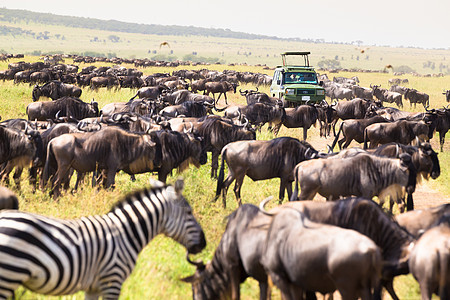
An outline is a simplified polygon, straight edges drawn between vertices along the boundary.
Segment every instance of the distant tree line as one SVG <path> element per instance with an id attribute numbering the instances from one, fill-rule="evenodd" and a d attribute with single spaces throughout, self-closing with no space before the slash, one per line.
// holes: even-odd
<path id="1" fill-rule="evenodd" d="M 310 39 L 290 38 L 280 38 L 272 36 L 253 34 L 232 31 L 228 29 L 223 29 L 205 28 L 190 26 L 143 24 L 131 23 L 112 20 L 102 20 L 90 18 L 65 16 L 58 15 L 47 13 L 40 13 L 23 10 L 0 8 L 0 20 L 12 23 L 23 22 L 33 22 L 41 24 L 56 25 L 79 28 L 83 28 L 119 32 L 164 35 L 187 36 L 191 35 L 198 36 L 206 36 L 226 38 L 249 39 L 249 40 L 268 39 L 298 41 L 320 43 L 325 43 L 324 39 L 318 39 L 314 40 Z"/>

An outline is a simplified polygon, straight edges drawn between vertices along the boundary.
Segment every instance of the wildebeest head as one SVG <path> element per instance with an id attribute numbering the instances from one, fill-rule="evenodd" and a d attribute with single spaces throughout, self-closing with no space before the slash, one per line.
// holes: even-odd
<path id="1" fill-rule="evenodd" d="M 92 100 L 90 104 L 90 112 L 89 114 L 93 116 L 94 117 L 95 117 L 99 116 L 99 111 L 98 102 L 97 102 L 93 100 Z"/>
<path id="2" fill-rule="evenodd" d="M 40 97 L 42 94 L 39 86 L 37 85 L 39 84 L 36 84 L 33 89 L 32 92 L 32 98 L 33 102 L 38 101 Z"/>
<path id="3" fill-rule="evenodd" d="M 408 182 L 406 187 L 406 191 L 410 194 L 412 194 L 415 190 L 416 185 L 417 181 L 417 175 L 416 177 L 417 172 L 415 167 L 412 161 L 411 155 L 407 153 L 404 153 L 400 154 L 399 158 L 401 161 L 401 165 L 408 170 Z"/>
<path id="4" fill-rule="evenodd" d="M 206 164 L 207 160 L 207 153 L 206 151 L 204 139 L 198 135 L 190 132 L 187 132 L 190 142 L 189 148 L 191 153 L 191 161 L 197 168 L 201 165 Z"/>
<path id="5" fill-rule="evenodd" d="M 416 170 L 419 172 L 426 178 L 431 175 L 431 179 L 436 179 L 440 174 L 440 166 L 437 154 L 432 148 L 429 142 L 425 142 L 418 145 L 419 148 L 418 155 L 413 156 L 413 160 L 416 160 L 415 165 L 420 165 L 420 169 Z"/>

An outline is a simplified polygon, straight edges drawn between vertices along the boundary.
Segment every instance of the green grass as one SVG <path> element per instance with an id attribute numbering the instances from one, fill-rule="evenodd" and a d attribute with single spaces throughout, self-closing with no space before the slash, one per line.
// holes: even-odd
<path id="1" fill-rule="evenodd" d="M 190 286 L 178 280 L 193 273 L 195 269 L 185 261 L 185 251 L 183 247 L 166 237 L 160 236 L 151 241 L 140 255 L 135 270 L 123 286 L 121 299 L 188 299 L 192 296 Z M 150 174 L 137 175 L 137 181 L 132 183 L 127 175 L 119 173 L 116 178 L 116 190 L 98 191 L 86 184 L 75 194 L 67 193 L 57 201 L 50 198 L 46 192 L 38 191 L 33 193 L 23 174 L 22 191 L 16 191 L 20 198 L 20 206 L 23 210 L 61 218 L 76 218 L 81 216 L 107 213 L 112 204 L 125 194 L 148 185 L 149 179 L 156 177 Z M 211 202 L 214 197 L 216 182 L 210 179 L 210 156 L 208 163 L 198 169 L 191 168 L 181 174 L 185 179 L 185 196 L 189 201 L 197 218 L 204 229 L 208 244 L 205 250 L 196 257 L 207 261 L 211 259 L 226 226 L 225 217 L 238 207 L 231 188 L 227 200 L 227 208 L 223 210 L 221 201 Z M 24 84 L 15 85 L 11 82 L 0 82 L 0 113 L 2 119 L 22 117 L 26 119 L 25 108 L 31 101 L 31 87 Z M 278 197 L 279 179 L 255 182 L 246 177 L 242 189 L 242 202 L 257 204 L 263 199 L 269 196 Z M 444 97 L 440 94 L 443 87 L 450 87 L 450 78 L 418 78 L 409 76 L 410 86 L 430 94 L 432 107 L 442 107 L 445 103 Z M 84 101 L 97 100 L 101 107 L 110 102 L 127 101 L 136 92 L 127 88 L 118 91 L 102 89 L 96 92 L 85 88 L 81 97 Z M 432 188 L 437 190 L 446 197 L 450 196 L 449 178 L 450 149 L 447 135 L 445 152 L 439 154 L 442 172 L 441 176 L 436 180 L 431 182 Z M 395 287 L 401 299 L 419 299 L 418 285 L 411 276 L 401 276 L 395 280 Z M 341 73 L 333 75 L 347 77 L 356 75 L 360 78 L 362 87 L 374 84 L 386 85 L 391 74 L 366 73 Z M 326 144 L 331 144 L 332 138 L 325 140 L 319 137 L 318 128 L 312 128 L 308 133 L 308 140 L 321 151 L 326 151 Z M 258 297 L 259 291 L 256 281 L 249 279 L 241 287 L 243 299 L 254 299 Z M 270 74 L 271 71 L 264 70 L 260 67 L 211 65 L 207 68 L 216 70 L 233 69 L 240 71 L 262 72 Z M 302 137 L 302 130 L 281 128 L 279 136 Z M 160 72 L 172 72 L 174 68 L 144 68 L 145 74 Z M 229 102 L 243 104 L 246 100 L 238 94 L 229 94 Z M 52 299 L 26 291 L 21 299 Z M 273 134 L 267 131 L 265 126 L 261 133 L 257 133 L 258 139 L 274 139 Z M 82 299 L 85 294 L 79 293 L 73 296 L 59 297 L 57 299 Z M 175 174 L 168 179 L 168 183 L 173 183 L 179 174 Z M 422 111 L 421 106 L 411 110 L 407 104 L 405 110 Z M 5 69 L 8 63 L 0 62 L 0 69 Z M 25 61 L 34 61 L 37 57 L 25 57 Z M 280 295 L 275 290 L 273 298 L 278 299 Z M 431 141 L 437 150 L 437 139 Z M 268 93 L 268 86 L 259 89 Z M 251 85 L 244 85 L 242 89 L 251 88 Z M 18 292 L 19 296 L 23 289 Z"/>

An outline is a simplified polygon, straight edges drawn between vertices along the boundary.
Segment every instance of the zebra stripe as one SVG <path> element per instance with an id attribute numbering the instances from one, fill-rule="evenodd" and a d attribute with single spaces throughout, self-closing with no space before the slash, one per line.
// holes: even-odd
<path id="1" fill-rule="evenodd" d="M 35 214 L 10 210 L 0 212 L 0 300 L 12 296 L 14 291 L 20 284 L 37 293 L 52 295 L 61 295 L 72 294 L 81 290 L 85 291 L 88 298 L 118 299 L 123 282 L 133 270 L 139 253 L 155 235 L 162 233 L 172 238 L 183 245 L 193 254 L 202 250 L 206 244 L 203 232 L 193 215 L 189 205 L 182 195 L 183 182 L 179 180 L 174 186 L 166 186 L 159 182 L 152 188 L 139 191 L 129 195 L 117 203 L 108 214 L 91 216 L 72 220 L 62 220 Z"/>

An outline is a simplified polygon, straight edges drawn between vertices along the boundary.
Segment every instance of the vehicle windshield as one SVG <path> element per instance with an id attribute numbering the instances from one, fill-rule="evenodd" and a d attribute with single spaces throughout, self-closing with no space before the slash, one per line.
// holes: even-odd
<path id="1" fill-rule="evenodd" d="M 304 83 L 313 84 L 317 84 L 317 78 L 315 73 L 303 72 L 286 72 L 284 75 L 284 82 L 287 84 Z"/>

